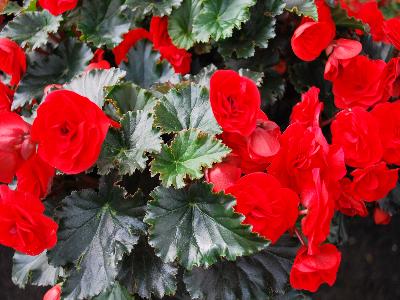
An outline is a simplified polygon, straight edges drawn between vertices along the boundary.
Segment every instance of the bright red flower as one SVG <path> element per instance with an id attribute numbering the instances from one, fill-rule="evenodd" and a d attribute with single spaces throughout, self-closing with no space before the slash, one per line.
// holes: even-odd
<path id="1" fill-rule="evenodd" d="M 344 152 L 345 162 L 350 166 L 358 168 L 362 168 L 378 162 L 382 159 L 383 151 L 379 129 L 379 125 L 377 119 L 370 113 L 360 108 L 355 108 L 341 111 L 337 114 L 335 120 L 331 123 L 332 143 L 342 148 Z"/>
<path id="2" fill-rule="evenodd" d="M 316 1 L 318 12 L 318 23 L 309 18 L 304 18 L 302 23 L 295 31 L 292 37 L 291 42 L 292 49 L 296 56 L 305 61 L 311 61 L 317 58 L 321 53 L 325 49 L 330 45 L 336 34 L 336 28 L 331 16 L 329 7 L 325 3 L 324 1 Z"/>
<path id="3" fill-rule="evenodd" d="M 22 119 L 18 114 L 10 112 L 0 112 L 0 182 L 9 183 L 12 181 L 15 174 L 18 169 L 35 151 L 35 147 L 30 138 L 30 134 L 29 134 L 31 126 Z"/>
<path id="4" fill-rule="evenodd" d="M 212 110 L 217 121 L 224 131 L 229 132 L 234 132 L 248 137 L 256 128 L 257 118 L 261 103 L 259 91 L 255 83 L 248 78 L 240 76 L 237 72 L 230 70 L 217 70 L 212 76 L 210 80 L 210 99 Z"/>
<path id="5" fill-rule="evenodd" d="M 41 7 L 49 11 L 51 14 L 56 16 L 61 14 L 67 11 L 71 10 L 75 8 L 78 2 L 78 0 L 39 0 L 38 2 Z"/>
<path id="6" fill-rule="evenodd" d="M 226 193 L 235 196 L 237 203 L 235 210 L 246 217 L 244 223 L 252 225 L 252 230 L 265 237 L 275 243 L 285 231 L 294 226 L 297 219 L 298 213 L 299 198 L 295 192 L 287 188 L 283 188 L 277 179 L 271 175 L 265 173 L 257 172 L 245 176 L 241 178 L 233 185 L 226 190 Z"/>
<path id="7" fill-rule="evenodd" d="M 55 174 L 55 169 L 42 160 L 38 155 L 34 155 L 22 165 L 19 169 L 16 174 L 18 182 L 17 188 L 19 192 L 20 191 L 32 194 L 34 196 L 41 199 L 45 197 L 49 191 L 51 186 L 52 180 Z"/>
<path id="8" fill-rule="evenodd" d="M 92 59 L 90 64 L 85 68 L 85 72 L 88 72 L 94 69 L 110 69 L 110 64 L 108 61 L 104 60 L 104 55 L 105 51 L 102 49 L 97 49 L 94 54 L 93 59 Z"/>
<path id="9" fill-rule="evenodd" d="M 0 66 L 0 70 L 11 76 L 10 85 L 17 85 L 19 82 L 22 76 L 26 71 L 26 57 L 24 52 L 22 48 L 18 44 L 13 41 L 6 38 L 0 38 L 0 59 L 1 63 Z"/>
<path id="10" fill-rule="evenodd" d="M 302 100 L 293 107 L 292 112 L 290 118 L 290 122 L 293 123 L 298 122 L 306 127 L 316 125 L 318 126 L 320 114 L 323 109 L 323 103 L 319 101 L 319 94 L 320 90 L 315 87 L 311 87 L 307 92 L 302 94 Z"/>
<path id="11" fill-rule="evenodd" d="M 60 300 L 61 298 L 61 289 L 60 285 L 56 285 L 54 286 L 46 292 L 43 298 L 43 300 Z"/>
<path id="12" fill-rule="evenodd" d="M 11 106 L 13 95 L 13 91 L 8 88 L 7 86 L 0 81 L 0 112 L 3 111 L 9 111 L 11 110 Z"/>
<path id="13" fill-rule="evenodd" d="M 224 161 L 220 163 L 214 164 L 212 168 L 210 168 L 205 171 L 205 175 L 206 181 L 213 184 L 213 191 L 218 192 L 223 191 L 231 186 L 241 177 L 242 171 L 240 168 L 240 159 L 237 155 L 231 154 Z"/>
<path id="14" fill-rule="evenodd" d="M 45 208 L 39 199 L 28 193 L 10 190 L 8 186 L 2 185 L 0 187 L 0 243 L 6 246 L 11 247 L 20 252 L 30 255 L 38 255 L 46 249 L 53 248 L 57 241 L 57 233 L 58 225 L 53 220 L 43 214 Z"/>
<path id="15" fill-rule="evenodd" d="M 151 20 L 150 27 L 150 33 L 152 37 L 154 48 L 158 50 L 161 47 L 169 46 L 173 45 L 173 43 L 169 35 L 168 30 L 168 17 L 163 17 L 153 16 Z"/>
<path id="16" fill-rule="evenodd" d="M 394 101 L 396 102 L 378 104 L 371 112 L 378 122 L 379 134 L 382 142 L 383 148 L 383 158 L 387 163 L 391 164 L 395 164 L 400 166 L 400 125 L 398 120 L 400 120 L 400 101 Z"/>
<path id="17" fill-rule="evenodd" d="M 307 252 L 307 247 L 303 246 L 298 250 L 295 260 L 290 273 L 290 283 L 293 288 L 298 289 L 307 290 L 311 292 L 316 292 L 321 284 L 328 283 L 331 287 L 336 280 L 337 274 L 341 260 L 341 254 L 335 246 L 331 244 L 325 244 L 319 247 L 319 251 L 314 255 L 309 255 Z"/>
<path id="18" fill-rule="evenodd" d="M 380 225 L 386 225 L 390 223 L 392 217 L 391 216 L 391 215 L 384 211 L 380 208 L 375 206 L 373 216 L 375 224 Z"/>
<path id="19" fill-rule="evenodd" d="M 348 108 L 357 107 L 367 108 L 372 106 L 379 102 L 383 102 L 389 100 L 385 96 L 385 89 L 380 85 L 381 78 L 385 68 L 386 63 L 381 60 L 372 60 L 365 56 L 359 55 L 347 61 L 333 82 L 333 90 L 335 105 L 339 108 Z"/>
<path id="20" fill-rule="evenodd" d="M 176 46 L 172 45 L 168 46 L 163 46 L 158 48 L 159 51 L 161 55 L 161 58 L 166 60 L 171 64 L 174 69 L 175 72 L 179 74 L 186 74 L 190 72 L 191 62 L 191 53 L 188 52 L 184 49 L 177 48 Z"/>
<path id="21" fill-rule="evenodd" d="M 77 94 L 71 91 L 63 90 L 54 91 L 47 95 L 44 102 L 38 107 L 37 116 L 32 127 L 32 140 L 38 143 L 38 154 L 43 160 L 55 168 L 60 170 L 68 174 L 75 174 L 86 170 L 92 166 L 96 161 L 100 153 L 102 144 L 111 125 L 111 121 L 98 106 L 88 99 Z"/>
<path id="22" fill-rule="evenodd" d="M 364 203 L 359 196 L 355 193 L 353 188 L 353 184 L 349 178 L 343 178 L 340 182 L 341 193 L 336 202 L 336 209 L 342 213 L 349 216 L 354 216 L 358 215 L 364 217 L 368 215 L 368 211 Z"/>
<path id="23" fill-rule="evenodd" d="M 398 18 L 391 18 L 393 19 L 386 20 L 383 25 L 383 29 L 385 34 L 386 34 L 387 39 L 392 43 L 394 47 L 400 50 L 400 19 Z"/>
<path id="24" fill-rule="evenodd" d="M 146 30 L 141 28 L 131 30 L 123 35 L 123 41 L 113 49 L 113 53 L 115 57 L 115 61 L 118 66 L 122 61 L 127 61 L 127 55 L 130 49 L 135 46 L 135 45 L 139 40 L 143 39 L 147 39 L 151 41 L 152 41 L 152 37 L 150 33 Z"/>
<path id="25" fill-rule="evenodd" d="M 358 169 L 354 170 L 351 174 L 353 177 L 354 193 L 358 195 L 362 200 L 370 202 L 378 200 L 385 197 L 396 185 L 398 178 L 398 169 L 388 169 L 385 162 L 380 162 L 380 163 L 373 165 L 367 167 L 363 169 Z"/>
<path id="26" fill-rule="evenodd" d="M 384 94 L 383 99 L 388 99 L 391 97 L 396 97 L 400 96 L 400 57 L 395 57 L 390 60 L 386 65 L 382 74 L 381 81 L 381 89 L 385 90 L 384 91 Z"/>

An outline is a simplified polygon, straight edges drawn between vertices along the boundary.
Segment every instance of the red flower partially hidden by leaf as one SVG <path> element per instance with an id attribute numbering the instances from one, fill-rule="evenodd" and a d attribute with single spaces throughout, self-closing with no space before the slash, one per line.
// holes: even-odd
<path id="1" fill-rule="evenodd" d="M 302 94 L 302 100 L 293 107 L 292 112 L 290 118 L 290 122 L 293 123 L 297 122 L 307 127 L 310 126 L 319 125 L 319 120 L 320 114 L 323 109 L 323 103 L 319 101 L 319 94 L 320 90 L 315 87 L 311 87 L 307 92 Z"/>
<path id="2" fill-rule="evenodd" d="M 400 18 L 393 18 L 384 22 L 383 27 L 384 33 L 385 33 L 388 40 L 392 43 L 394 47 L 400 50 Z"/>
<path id="3" fill-rule="evenodd" d="M 0 244 L 11 247 L 20 252 L 30 255 L 37 255 L 47 249 L 53 248 L 57 241 L 57 233 L 58 225 L 51 219 L 44 215 L 45 208 L 39 199 L 30 194 L 11 190 L 6 185 L 0 185 Z"/>
<path id="4" fill-rule="evenodd" d="M 233 185 L 241 177 L 242 171 L 240 168 L 240 158 L 236 155 L 230 154 L 224 161 L 220 163 L 215 164 L 212 168 L 210 168 L 205 171 L 205 175 L 206 181 L 213 184 L 213 191 L 218 192 L 223 191 Z"/>
<path id="5" fill-rule="evenodd" d="M 332 286 L 335 282 L 341 259 L 341 254 L 335 246 L 331 244 L 325 244 L 320 246 L 317 253 L 313 255 L 307 254 L 307 247 L 303 246 L 298 251 L 290 273 L 290 283 L 292 287 L 296 289 L 307 290 L 311 292 L 316 292 L 321 284 L 326 283 Z"/>
<path id="6" fill-rule="evenodd" d="M 37 116 L 32 127 L 32 140 L 38 143 L 38 153 L 41 158 L 51 166 L 68 174 L 75 174 L 86 170 L 92 166 L 96 161 L 100 153 L 102 144 L 112 122 L 99 107 L 87 98 L 73 92 L 65 90 L 54 91 L 47 95 L 44 102 L 38 107 Z"/>
<path id="7" fill-rule="evenodd" d="M 41 7 L 49 11 L 51 14 L 56 16 L 61 14 L 67 11 L 71 10 L 75 8 L 78 2 L 78 0 L 39 0 L 38 2 Z"/>
<path id="8" fill-rule="evenodd" d="M 19 82 L 22 76 L 26 71 L 26 58 L 25 53 L 21 47 L 13 41 L 6 38 L 0 38 L 0 60 L 1 62 L 0 66 L 0 70 L 11 76 L 10 85 L 17 85 Z"/>
<path id="9" fill-rule="evenodd" d="M 230 70 L 217 70 L 212 76 L 210 80 L 210 99 L 212 110 L 217 121 L 224 131 L 237 133 L 244 136 L 248 136 L 253 132 L 256 127 L 258 113 L 260 109 L 261 100 L 260 99 L 260 94 L 255 83 L 246 77 L 240 76 L 237 72 Z"/>
<path id="10" fill-rule="evenodd" d="M 56 285 L 47 291 L 43 298 L 43 300 L 60 300 L 61 298 L 61 289 L 60 285 Z"/>
<path id="11" fill-rule="evenodd" d="M 152 37 L 150 33 L 146 30 L 141 28 L 131 30 L 123 35 L 123 41 L 117 46 L 113 49 L 113 53 L 115 57 L 116 64 L 119 65 L 122 61 L 126 61 L 127 59 L 127 55 L 130 49 L 135 46 L 135 45 L 139 40 L 143 39 L 147 39 L 151 41 L 152 41 Z"/>
<path id="12" fill-rule="evenodd" d="M 15 174 L 20 167 L 35 151 L 35 147 L 30 138 L 30 130 L 31 126 L 22 119 L 18 114 L 10 112 L 0 112 L 0 182 L 9 183 L 12 181 Z"/>
<path id="13" fill-rule="evenodd" d="M 93 58 L 90 64 L 85 68 L 85 72 L 88 72 L 94 69 L 110 69 L 110 64 L 108 61 L 104 60 L 104 53 L 105 53 L 103 49 L 97 49 L 94 54 Z"/>
<path id="14" fill-rule="evenodd" d="M 190 72 L 191 62 L 191 53 L 188 52 L 184 49 L 177 48 L 176 46 L 172 45 L 168 46 L 158 47 L 158 51 L 159 50 L 161 54 L 161 58 L 167 60 L 173 67 L 175 72 L 182 75 L 186 74 Z"/>
<path id="15" fill-rule="evenodd" d="M 391 216 L 391 215 L 384 211 L 380 208 L 375 206 L 373 216 L 375 224 L 380 225 L 386 225 L 390 223 L 392 217 Z"/>
<path id="16" fill-rule="evenodd" d="M 299 198 L 296 193 L 289 189 L 282 187 L 278 180 L 271 175 L 263 173 L 252 173 L 241 178 L 232 186 L 226 189 L 226 193 L 234 195 L 237 201 L 236 211 L 246 216 L 244 223 L 252 225 L 253 231 L 258 233 L 275 243 L 285 231 L 294 226 L 297 219 L 298 213 Z"/>
<path id="17" fill-rule="evenodd" d="M 151 20 L 150 27 L 150 32 L 154 46 L 155 49 L 159 49 L 161 47 L 169 46 L 173 45 L 173 44 L 168 32 L 168 17 L 163 17 L 153 16 Z"/>

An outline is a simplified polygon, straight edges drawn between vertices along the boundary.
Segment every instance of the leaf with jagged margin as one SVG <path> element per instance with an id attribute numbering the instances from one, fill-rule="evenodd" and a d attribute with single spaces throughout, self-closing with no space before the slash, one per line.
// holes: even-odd
<path id="1" fill-rule="evenodd" d="M 287 4 L 286 5 L 285 9 L 300 16 L 304 16 L 309 17 L 315 20 L 316 21 L 318 21 L 318 13 L 316 5 L 314 0 L 285 0 L 283 1 Z"/>
<path id="2" fill-rule="evenodd" d="M 182 0 L 127 0 L 126 4 L 137 14 L 146 15 L 151 13 L 156 16 L 162 16 L 171 14 L 173 8 L 178 8 L 181 4 Z"/>
<path id="3" fill-rule="evenodd" d="M 116 282 L 112 288 L 108 290 L 93 298 L 93 300 L 134 300 L 134 296 L 130 295 L 126 288 L 120 285 L 120 283 Z"/>

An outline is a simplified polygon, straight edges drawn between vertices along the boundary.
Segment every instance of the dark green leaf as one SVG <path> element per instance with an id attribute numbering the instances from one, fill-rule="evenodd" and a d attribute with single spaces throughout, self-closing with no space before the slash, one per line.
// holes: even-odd
<path id="1" fill-rule="evenodd" d="M 64 273 L 62 267 L 56 267 L 49 265 L 46 252 L 45 250 L 44 252 L 36 256 L 32 256 L 26 255 L 16 252 L 13 258 L 12 279 L 13 283 L 17 285 L 21 288 L 23 288 L 28 284 L 43 286 L 53 285 L 57 283 L 57 279 L 59 276 L 63 276 Z"/>
<path id="2" fill-rule="evenodd" d="M 40 101 L 43 95 L 43 91 L 46 86 L 52 84 L 63 84 L 71 79 L 76 75 L 83 71 L 91 59 L 93 55 L 90 49 L 87 45 L 77 42 L 74 38 L 69 38 L 61 44 L 59 46 L 54 52 L 54 53 L 47 56 L 39 55 L 30 57 L 27 72 L 21 81 L 15 94 L 12 108 L 15 109 L 23 106 L 29 103 L 34 99 Z"/>
<path id="3" fill-rule="evenodd" d="M 84 73 L 72 79 L 68 84 L 64 85 L 64 89 L 72 91 L 86 97 L 96 104 L 101 108 L 103 107 L 105 98 L 105 88 L 114 86 L 119 83 L 126 73 L 118 68 L 113 68 L 109 69 L 95 69 Z"/>
<path id="4" fill-rule="evenodd" d="M 149 203 L 145 220 L 149 225 L 150 243 L 156 250 L 156 254 L 166 262 L 171 262 L 177 259 L 179 263 L 187 269 L 191 269 L 195 266 L 209 266 L 216 262 L 219 257 L 225 257 L 230 260 L 235 260 L 238 256 L 251 254 L 266 247 L 269 243 L 251 231 L 249 226 L 242 224 L 244 217 L 234 212 L 233 207 L 236 203 L 233 197 L 220 193 L 216 194 L 212 193 L 212 185 L 204 183 L 195 183 L 182 189 L 158 187 L 150 194 L 153 200 Z"/>
<path id="5" fill-rule="evenodd" d="M 184 180 L 186 176 L 192 179 L 197 179 L 203 177 L 202 167 L 211 167 L 213 163 L 220 162 L 230 151 L 221 141 L 207 134 L 198 132 L 193 130 L 179 132 L 172 142 L 170 146 L 162 145 L 162 149 L 159 154 L 153 155 L 154 159 L 151 164 L 151 173 L 154 175 L 159 173 L 163 185 L 168 187 L 172 185 L 179 188 L 185 185 Z"/>
<path id="6" fill-rule="evenodd" d="M 331 9 L 331 11 L 332 17 L 336 25 L 336 26 L 341 27 L 348 29 L 358 29 L 364 31 L 366 31 L 366 27 L 364 25 L 361 20 L 359 20 L 354 17 L 349 17 L 345 9 L 344 9 L 339 5 L 337 5 L 337 6 Z"/>
<path id="7" fill-rule="evenodd" d="M 193 84 L 189 84 L 179 88 L 171 89 L 155 107 L 154 111 L 155 115 L 155 125 L 161 128 L 163 132 L 177 132 L 186 129 L 197 129 L 206 133 L 215 134 L 221 133 L 221 130 L 216 121 L 211 108 L 208 90 L 204 87 Z"/>
<path id="8" fill-rule="evenodd" d="M 63 295 L 68 299 L 82 299 L 94 296 L 104 291 L 114 284 L 118 269 L 118 263 L 122 258 L 124 254 L 131 251 L 146 227 L 142 221 L 144 200 L 141 192 L 136 193 L 135 196 L 127 196 L 126 191 L 114 184 L 111 177 L 102 177 L 98 193 L 90 189 L 74 192 L 63 200 L 63 209 L 59 215 L 60 219 L 60 226 L 58 234 L 58 242 L 54 249 L 49 252 L 50 261 L 57 265 L 64 265 L 68 263 L 74 263 L 76 268 L 71 271 L 70 276 L 63 285 Z"/>
<path id="9" fill-rule="evenodd" d="M 208 42 L 210 37 L 217 41 L 227 38 L 231 36 L 234 28 L 240 29 L 242 23 L 248 20 L 250 16 L 249 9 L 257 2 L 254 0 L 202 0 L 203 6 L 201 9 L 200 13 L 195 19 L 193 25 L 193 30 L 196 41 L 204 42 Z"/>
<path id="10" fill-rule="evenodd" d="M 28 46 L 34 49 L 38 48 L 46 44 L 48 40 L 48 34 L 56 32 L 60 26 L 61 16 L 54 16 L 46 11 L 42 11 L 38 12 L 29 12 L 18 15 L 7 24 L 0 33 L 0 36 L 9 38 L 18 43 L 23 47 Z"/>
<path id="11" fill-rule="evenodd" d="M 123 12 L 127 8 L 124 4 L 126 0 L 83 0 L 82 6 L 79 9 L 79 21 L 77 25 L 79 30 L 82 32 L 84 39 L 92 43 L 97 47 L 105 46 L 112 48 L 122 41 L 122 35 L 128 31 L 130 27 L 130 21 Z"/>
<path id="12" fill-rule="evenodd" d="M 206 300 L 261 300 L 270 299 L 270 296 L 284 293 L 291 266 L 292 260 L 295 256 L 297 243 L 291 240 L 289 245 L 269 247 L 261 252 L 251 256 L 238 258 L 235 262 L 221 261 L 207 269 L 199 268 L 195 268 L 191 271 L 185 273 L 184 280 L 186 287 L 192 298 Z"/>
<path id="13" fill-rule="evenodd" d="M 256 85 L 260 87 L 262 85 L 263 81 L 264 73 L 262 72 L 258 72 L 252 71 L 249 69 L 239 69 L 238 72 L 241 76 L 244 76 L 250 79 L 254 82 L 256 83 Z"/>
<path id="14" fill-rule="evenodd" d="M 336 212 L 335 213 L 335 214 L 331 221 L 330 230 L 330 232 L 327 238 L 329 242 L 334 244 L 337 245 L 342 245 L 346 243 L 348 239 L 348 234 L 346 228 L 345 221 L 345 217 L 342 213 Z"/>
<path id="15" fill-rule="evenodd" d="M 160 62 L 160 54 L 153 50 L 153 46 L 151 42 L 143 40 L 137 43 L 134 48 L 131 49 L 128 54 L 128 62 L 123 61 L 119 67 L 127 72 L 126 79 L 146 89 L 150 88 L 154 83 L 164 83 L 172 80 L 176 82 L 176 76 L 173 69 L 169 63 L 164 60 Z"/>
<path id="16" fill-rule="evenodd" d="M 218 69 L 215 65 L 211 64 L 201 69 L 198 74 L 194 75 L 195 76 L 186 75 L 185 79 L 189 80 L 197 84 L 206 87 L 208 90 L 211 76 L 215 73 L 214 72 L 218 70 Z"/>
<path id="17" fill-rule="evenodd" d="M 182 0 L 127 0 L 127 4 L 135 13 L 145 15 L 152 13 L 153 15 L 162 16 L 171 14 L 172 9 L 180 6 Z"/>
<path id="18" fill-rule="evenodd" d="M 130 295 L 126 288 L 122 286 L 117 282 L 116 282 L 112 288 L 102 293 L 98 296 L 94 297 L 93 300 L 132 300 L 135 298 L 134 297 Z"/>
<path id="19" fill-rule="evenodd" d="M 385 198 L 379 200 L 378 203 L 380 208 L 391 215 L 395 215 L 399 213 L 400 213 L 400 183 L 398 182 L 395 188 L 391 191 L 389 193 Z"/>
<path id="20" fill-rule="evenodd" d="M 175 294 L 177 288 L 176 275 L 178 269 L 171 264 L 163 262 L 159 257 L 155 255 L 154 249 L 150 247 L 145 239 L 143 238 L 128 257 L 123 261 L 119 279 L 128 289 L 131 293 L 138 294 L 140 297 L 150 299 L 152 294 L 158 298 L 162 298 L 165 295 L 171 295 Z"/>
<path id="21" fill-rule="evenodd" d="M 160 153 L 162 141 L 160 131 L 153 128 L 153 117 L 149 112 L 141 111 L 129 112 L 122 117 L 121 122 L 121 131 L 114 130 L 110 130 L 103 145 L 102 151 L 97 163 L 100 174 L 107 174 L 114 166 L 118 166 L 119 172 L 122 175 L 128 174 L 132 175 L 135 170 L 144 170 L 148 159 L 145 153 Z"/>
<path id="22" fill-rule="evenodd" d="M 287 4 L 286 5 L 285 9 L 300 16 L 304 16 L 309 17 L 315 20 L 316 21 L 318 21 L 318 15 L 317 8 L 315 4 L 314 0 L 285 0 L 283 1 Z"/>

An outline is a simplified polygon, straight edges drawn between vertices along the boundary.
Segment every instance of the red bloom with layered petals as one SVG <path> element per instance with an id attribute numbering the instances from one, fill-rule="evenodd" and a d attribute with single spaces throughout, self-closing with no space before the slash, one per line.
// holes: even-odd
<path id="1" fill-rule="evenodd" d="M 384 22 L 383 27 L 384 33 L 385 33 L 388 40 L 392 43 L 394 47 L 400 50 L 400 18 L 393 18 Z"/>
<path id="2" fill-rule="evenodd" d="M 102 144 L 112 122 L 99 107 L 87 98 L 79 95 L 71 91 L 63 90 L 59 90 L 49 93 L 45 100 L 38 108 L 37 115 L 32 127 L 32 140 L 38 143 L 38 153 L 41 158 L 51 166 L 68 174 L 75 174 L 86 170 L 92 166 L 96 161 L 100 153 Z"/>
<path id="3" fill-rule="evenodd" d="M 311 87 L 306 93 L 302 94 L 302 100 L 293 107 L 292 112 L 290 118 L 290 122 L 293 123 L 298 122 L 306 127 L 316 125 L 318 126 L 320 114 L 323 109 L 323 103 L 319 101 L 319 94 L 320 90 L 315 87 Z"/>
<path id="4" fill-rule="evenodd" d="M 240 159 L 238 155 L 230 154 L 224 161 L 220 163 L 214 164 L 212 168 L 210 168 L 205 171 L 205 175 L 206 181 L 213 184 L 213 191 L 218 192 L 223 191 L 231 186 L 240 179 L 242 172 L 240 168 Z"/>
<path id="5" fill-rule="evenodd" d="M 340 182 L 341 193 L 336 202 L 336 208 L 342 213 L 349 216 L 353 216 L 358 215 L 364 217 L 368 215 L 368 211 L 364 203 L 358 195 L 354 192 L 353 185 L 352 181 L 348 178 L 343 178 Z"/>
<path id="6" fill-rule="evenodd" d="M 13 94 L 13 91 L 11 90 L 4 84 L 0 81 L 0 112 L 3 111 L 9 111 L 11 110 L 11 106 Z"/>
<path id="7" fill-rule="evenodd" d="M 236 211 L 246 216 L 244 223 L 252 225 L 252 230 L 264 236 L 273 243 L 277 241 L 281 235 L 295 224 L 298 214 L 299 199 L 296 193 L 287 188 L 283 188 L 277 179 L 271 175 L 263 173 L 252 173 L 241 178 L 232 186 L 227 189 L 226 193 L 234 195 L 237 201 Z"/>
<path id="8" fill-rule="evenodd" d="M 335 282 L 341 259 L 341 254 L 333 244 L 325 244 L 319 247 L 319 251 L 314 255 L 307 254 L 307 247 L 303 246 L 298 251 L 290 273 L 290 283 L 293 288 L 298 289 L 307 290 L 313 292 L 317 291 L 320 285 L 327 282 L 331 287 Z"/>
<path id="9" fill-rule="evenodd" d="M 127 55 L 130 49 L 135 46 L 135 45 L 139 40 L 143 39 L 147 39 L 151 41 L 152 41 L 152 37 L 150 33 L 146 30 L 141 28 L 131 30 L 123 35 L 123 41 L 113 49 L 113 53 L 115 57 L 116 64 L 118 65 L 123 61 L 127 61 Z"/>
<path id="10" fill-rule="evenodd" d="M 390 223 L 392 216 L 380 208 L 379 207 L 375 207 L 373 215 L 374 220 L 375 224 L 380 225 L 386 225 Z"/>
<path id="11" fill-rule="evenodd" d="M 26 57 L 24 52 L 22 48 L 18 44 L 13 41 L 6 38 L 0 38 L 0 59 L 1 63 L 0 66 L 0 70 L 11 76 L 10 85 L 17 85 L 19 82 L 22 76 L 26 71 Z"/>
<path id="12" fill-rule="evenodd" d="M 110 69 L 110 64 L 108 61 L 104 60 L 104 55 L 105 51 L 102 49 L 97 49 L 94 54 L 93 59 L 92 59 L 90 64 L 85 68 L 85 72 L 88 72 L 94 69 Z"/>
<path id="13" fill-rule="evenodd" d="M 47 10 L 52 14 L 56 16 L 61 14 L 67 11 L 71 10 L 75 8 L 78 2 L 78 0 L 39 0 L 38 2 L 41 7 Z"/>
<path id="14" fill-rule="evenodd" d="M 57 241 L 57 233 L 58 225 L 54 221 L 43 214 L 45 209 L 43 205 L 39 199 L 29 194 L 10 190 L 6 185 L 0 185 L 0 243 L 6 246 L 11 247 L 20 252 L 30 255 L 37 255 L 47 249 L 53 248 Z"/>

